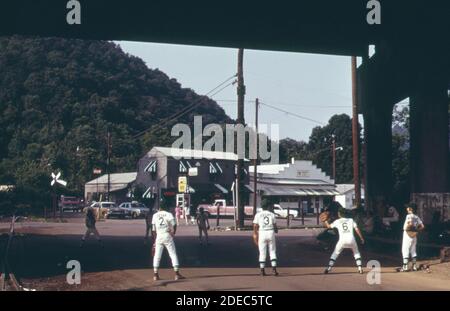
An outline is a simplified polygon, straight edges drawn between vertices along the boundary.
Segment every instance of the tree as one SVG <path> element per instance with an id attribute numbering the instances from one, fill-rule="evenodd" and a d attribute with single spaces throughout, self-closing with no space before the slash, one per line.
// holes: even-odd
<path id="1" fill-rule="evenodd" d="M 285 138 L 287 139 L 280 140 L 279 144 L 280 160 L 281 163 L 290 162 L 291 158 L 306 160 L 310 159 L 310 155 L 308 149 L 308 143 L 301 141 L 297 141 L 290 138 Z"/>
<path id="2" fill-rule="evenodd" d="M 352 129 L 352 119 L 346 114 L 332 116 L 326 126 L 320 127 L 315 127 L 312 132 L 308 145 L 308 149 L 311 158 L 316 165 L 327 173 L 327 175 L 332 176 L 332 169 L 333 165 L 332 156 L 332 135 L 334 135 L 336 144 L 336 148 L 343 147 L 336 151 L 336 183 L 353 183 L 353 162 Z"/>
<path id="3" fill-rule="evenodd" d="M 406 107 L 394 109 L 393 117 L 392 138 L 392 158 L 393 180 L 393 191 L 392 204 L 399 206 L 409 201 L 410 197 L 410 186 L 411 182 L 410 175 L 410 157 L 409 134 L 409 108 Z"/>
<path id="4" fill-rule="evenodd" d="M 105 172 L 106 160 L 106 136 L 109 129 L 112 136 L 111 172 L 135 171 L 138 158 L 155 145 L 169 146 L 176 139 L 170 136 L 170 127 L 177 122 L 192 124 L 194 115 L 202 115 L 206 122 L 223 123 L 232 121 L 220 106 L 208 97 L 198 95 L 192 89 L 184 88 L 175 80 L 158 70 L 149 69 L 141 59 L 124 53 L 119 46 L 111 42 L 53 38 L 43 38 L 13 36 L 0 38 L 0 63 L 3 71 L 0 77 L 0 182 L 8 184 L 15 184 L 31 207 L 37 207 L 50 201 L 37 195 L 50 192 L 48 181 L 42 182 L 43 178 L 48 179 L 51 171 L 61 170 L 68 183 L 67 192 L 81 196 L 86 182 L 93 178 L 92 172 L 94 167 L 101 167 Z M 149 132 L 140 138 L 135 138 L 136 134 L 148 129 L 194 103 L 199 105 L 188 114 L 168 122 L 163 122 L 163 129 Z"/>

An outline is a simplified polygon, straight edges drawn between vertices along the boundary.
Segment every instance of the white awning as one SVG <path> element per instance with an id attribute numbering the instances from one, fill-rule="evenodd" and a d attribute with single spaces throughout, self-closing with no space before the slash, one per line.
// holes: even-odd
<path id="1" fill-rule="evenodd" d="M 224 194 L 228 194 L 228 190 L 219 184 L 213 184 Z"/>
<path id="2" fill-rule="evenodd" d="M 333 196 L 339 194 L 338 192 L 332 189 L 324 189 L 319 186 L 315 188 L 315 187 L 311 185 L 307 188 L 301 185 L 288 185 L 274 184 L 258 183 L 257 187 L 258 190 L 262 190 L 264 193 L 264 195 L 271 196 Z"/>

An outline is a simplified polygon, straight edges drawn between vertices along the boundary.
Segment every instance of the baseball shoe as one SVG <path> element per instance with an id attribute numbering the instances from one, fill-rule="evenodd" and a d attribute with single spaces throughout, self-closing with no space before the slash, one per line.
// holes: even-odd
<path id="1" fill-rule="evenodd" d="M 176 272 L 175 273 L 175 278 L 174 279 L 176 280 L 185 279 L 184 275 L 183 277 L 178 271 Z"/>
<path id="2" fill-rule="evenodd" d="M 159 281 L 160 279 L 159 274 L 158 273 L 154 273 L 153 280 L 155 281 Z"/>
<path id="3" fill-rule="evenodd" d="M 272 272 L 274 276 L 278 276 L 279 274 L 276 268 L 274 268 L 273 267 Z"/>
<path id="4" fill-rule="evenodd" d="M 260 276 L 266 276 L 265 269 L 263 268 L 261 269 L 260 270 Z"/>
<path id="5" fill-rule="evenodd" d="M 358 272 L 359 274 L 363 274 L 363 270 L 362 267 L 358 267 Z"/>
<path id="6" fill-rule="evenodd" d="M 331 271 L 331 267 L 327 267 L 324 272 L 324 274 L 327 274 Z"/>
<path id="7" fill-rule="evenodd" d="M 419 270 L 416 264 L 413 264 L 412 269 L 414 271 L 418 271 Z"/>
<path id="8" fill-rule="evenodd" d="M 401 272 L 409 272 L 408 266 L 404 266 L 406 265 L 402 266 L 402 268 L 398 271 Z"/>

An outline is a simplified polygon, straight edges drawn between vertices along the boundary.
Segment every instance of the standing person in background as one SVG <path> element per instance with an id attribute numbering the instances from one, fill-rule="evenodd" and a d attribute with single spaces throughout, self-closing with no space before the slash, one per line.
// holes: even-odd
<path id="1" fill-rule="evenodd" d="M 151 209 L 146 215 L 145 218 L 146 228 L 146 232 L 144 238 L 144 245 L 146 245 L 148 241 L 149 234 L 151 230 L 152 226 L 151 222 L 152 222 L 153 213 Z"/>
<path id="2" fill-rule="evenodd" d="M 191 204 L 189 210 L 190 218 L 192 226 L 193 225 L 197 224 L 196 223 L 197 209 L 197 207 L 193 208 L 195 207 Z"/>
<path id="3" fill-rule="evenodd" d="M 208 231 L 210 228 L 208 217 L 206 213 L 204 211 L 203 207 L 200 207 L 196 219 L 199 231 L 199 238 L 201 246 L 203 244 L 203 240 L 202 235 L 204 234 L 207 246 L 208 244 L 209 246 Z"/>
<path id="4" fill-rule="evenodd" d="M 180 203 L 177 207 L 176 205 L 175 212 L 175 216 L 177 225 L 181 224 L 180 223 L 180 221 L 182 210 L 182 206 Z"/>
<path id="5" fill-rule="evenodd" d="M 183 211 L 183 213 L 186 225 L 189 225 L 190 208 L 190 206 L 186 205 L 185 205 Z"/>
<path id="6" fill-rule="evenodd" d="M 101 247 L 103 247 L 103 245 L 98 231 L 96 228 L 96 214 L 93 208 L 92 207 L 88 207 L 86 213 L 85 224 L 87 228 L 85 235 L 82 238 L 81 242 L 80 247 L 83 247 L 85 240 L 92 234 L 95 236 Z"/>

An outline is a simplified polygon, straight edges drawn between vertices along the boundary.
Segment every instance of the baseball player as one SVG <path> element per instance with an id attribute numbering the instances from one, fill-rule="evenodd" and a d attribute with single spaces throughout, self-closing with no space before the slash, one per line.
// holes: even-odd
<path id="1" fill-rule="evenodd" d="M 101 247 L 103 247 L 103 245 L 98 231 L 96 228 L 96 214 L 93 208 L 92 207 L 88 207 L 86 211 L 86 213 L 85 224 L 87 229 L 85 234 L 82 238 L 80 245 L 80 247 L 83 247 L 86 239 L 92 234 L 95 236 Z"/>
<path id="2" fill-rule="evenodd" d="M 158 212 L 153 215 L 152 222 L 152 235 L 154 243 L 154 255 L 153 259 L 154 277 L 155 281 L 160 280 L 158 271 L 163 249 L 166 248 L 171 259 L 172 265 L 175 272 L 175 281 L 184 278 L 179 272 L 179 264 L 173 237 L 175 236 L 177 227 L 173 214 L 167 211 L 168 207 L 165 201 L 162 201 Z"/>
<path id="3" fill-rule="evenodd" d="M 408 266 L 410 255 L 412 259 L 412 270 L 417 271 L 418 269 L 416 263 L 417 255 L 416 250 L 417 240 L 417 236 L 418 232 L 422 231 L 425 227 L 422 221 L 418 216 L 414 214 L 416 211 L 416 206 L 413 202 L 406 207 L 407 215 L 404 223 L 403 230 L 404 230 L 403 234 L 402 247 L 403 265 L 400 271 L 405 272 L 409 271 Z"/>
<path id="4" fill-rule="evenodd" d="M 144 238 L 144 245 L 146 245 L 148 240 L 150 231 L 151 231 L 152 225 L 152 211 L 150 210 L 145 216 L 146 232 Z"/>
<path id="5" fill-rule="evenodd" d="M 278 276 L 277 268 L 277 264 L 276 245 L 275 235 L 278 231 L 276 223 L 276 217 L 274 213 L 270 209 L 271 207 L 268 201 L 263 200 L 261 204 L 263 210 L 256 214 L 253 222 L 254 226 L 253 238 L 255 243 L 259 249 L 259 256 L 260 272 L 261 276 L 266 276 L 265 269 L 266 259 L 267 253 L 267 249 L 269 250 L 270 258 L 273 271 L 273 275 Z"/>
<path id="6" fill-rule="evenodd" d="M 336 245 L 335 249 L 330 258 L 328 266 L 324 272 L 327 275 L 331 270 L 338 257 L 343 250 L 347 248 L 352 249 L 355 260 L 358 268 L 358 272 L 361 274 L 363 273 L 362 266 L 362 262 L 360 254 L 356 240 L 354 234 L 355 230 L 364 245 L 365 241 L 356 223 L 352 218 L 348 218 L 345 214 L 345 210 L 341 209 L 339 212 L 339 218 L 330 224 L 328 223 L 328 219 L 324 221 L 325 226 L 329 229 L 337 229 L 339 233 L 339 239 Z"/>

